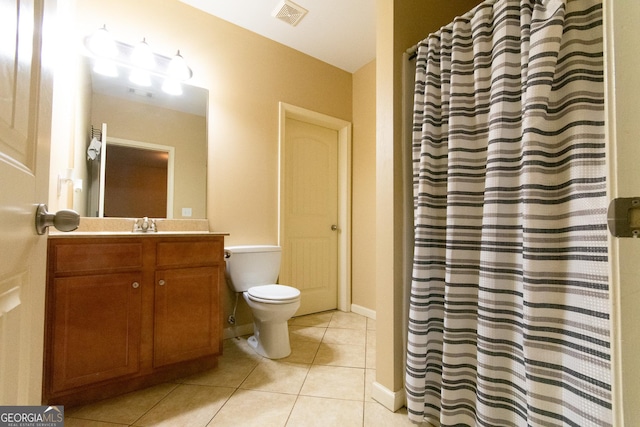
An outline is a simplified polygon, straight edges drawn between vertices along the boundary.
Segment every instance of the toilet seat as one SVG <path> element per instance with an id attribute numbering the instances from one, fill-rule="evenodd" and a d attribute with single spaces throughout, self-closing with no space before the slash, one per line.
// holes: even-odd
<path id="1" fill-rule="evenodd" d="M 270 285 L 265 285 L 252 287 L 246 292 L 248 296 L 252 301 L 273 304 L 287 304 L 300 300 L 300 291 L 297 289 L 289 286 L 272 284 Z"/>

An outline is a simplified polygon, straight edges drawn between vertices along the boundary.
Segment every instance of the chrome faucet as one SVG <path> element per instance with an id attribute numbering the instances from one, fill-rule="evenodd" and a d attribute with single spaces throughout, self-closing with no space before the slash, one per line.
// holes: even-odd
<path id="1" fill-rule="evenodd" d="M 133 232 L 146 232 L 150 231 L 153 232 L 157 232 L 156 223 L 154 219 L 149 220 L 147 216 L 140 219 L 136 219 L 133 228 Z"/>

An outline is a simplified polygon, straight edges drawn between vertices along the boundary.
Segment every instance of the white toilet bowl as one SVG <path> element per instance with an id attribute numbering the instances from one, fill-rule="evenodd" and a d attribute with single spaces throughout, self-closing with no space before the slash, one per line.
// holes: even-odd
<path id="1" fill-rule="evenodd" d="M 243 297 L 252 311 L 254 319 L 254 335 L 248 339 L 249 345 L 259 354 L 267 358 L 276 359 L 287 357 L 291 352 L 288 327 L 288 321 L 295 313 L 300 305 L 300 291 L 292 287 L 280 285 L 266 285 L 251 288 L 243 293 Z"/>
<path id="2" fill-rule="evenodd" d="M 287 357 L 291 352 L 288 327 L 288 321 L 296 312 L 300 305 L 300 291 L 293 287 L 275 284 L 279 271 L 281 255 L 280 246 L 234 246 L 225 248 L 226 270 L 230 287 L 236 292 L 241 292 L 252 312 L 254 321 L 254 334 L 248 341 L 249 345 L 259 354 L 267 358 L 276 359 Z"/>

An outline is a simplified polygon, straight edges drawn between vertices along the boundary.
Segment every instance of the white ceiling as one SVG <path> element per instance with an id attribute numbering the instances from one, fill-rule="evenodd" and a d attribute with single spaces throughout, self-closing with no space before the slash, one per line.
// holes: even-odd
<path id="1" fill-rule="evenodd" d="M 184 3 L 258 34 L 302 52 L 346 71 L 353 73 L 375 58 L 375 0 L 292 0 L 296 4 L 309 11 L 296 26 L 292 26 L 271 15 L 282 0 L 179 0 Z"/>

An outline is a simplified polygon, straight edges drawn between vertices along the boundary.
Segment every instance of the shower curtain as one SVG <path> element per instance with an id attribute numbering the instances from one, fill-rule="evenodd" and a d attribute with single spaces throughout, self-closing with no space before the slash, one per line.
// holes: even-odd
<path id="1" fill-rule="evenodd" d="M 612 421 L 611 403 L 604 113 L 602 2 L 593 0 L 488 0 L 423 41 L 418 45 L 413 130 L 413 154 L 415 242 L 407 351 L 406 388 L 410 420 L 417 422 L 425 420 L 437 426 L 610 426 Z"/>

